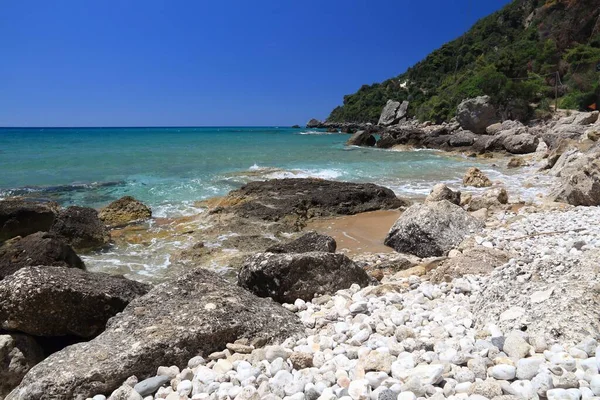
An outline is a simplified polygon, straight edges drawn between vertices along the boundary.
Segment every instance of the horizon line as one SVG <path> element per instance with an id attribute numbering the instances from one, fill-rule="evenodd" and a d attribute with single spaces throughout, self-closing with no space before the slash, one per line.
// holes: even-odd
<path id="1" fill-rule="evenodd" d="M 306 128 L 306 125 L 299 125 L 295 124 L 293 125 L 169 125 L 127 126 L 0 126 L 0 129 L 77 129 L 82 128 L 95 129 L 118 128 L 291 128 L 296 125 L 302 128 Z"/>

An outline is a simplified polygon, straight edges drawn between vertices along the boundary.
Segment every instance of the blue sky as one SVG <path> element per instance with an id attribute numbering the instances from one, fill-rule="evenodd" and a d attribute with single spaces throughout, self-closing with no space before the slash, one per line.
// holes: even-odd
<path id="1" fill-rule="evenodd" d="M 120 0 L 0 0 L 0 126 L 158 126 L 281 125 L 302 124 L 312 117 L 325 118 L 331 109 L 341 103 L 344 94 L 353 93 L 363 84 L 377 82 L 399 74 L 436 48 L 466 31 L 475 21 L 507 4 L 510 0 L 253 0 L 143 0 L 138 1 Z"/>

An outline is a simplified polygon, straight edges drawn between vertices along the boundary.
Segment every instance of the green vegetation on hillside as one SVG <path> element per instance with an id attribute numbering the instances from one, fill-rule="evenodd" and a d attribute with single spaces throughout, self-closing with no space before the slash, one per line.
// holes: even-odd
<path id="1" fill-rule="evenodd" d="M 531 103 L 537 106 L 536 112 L 540 115 L 549 110 L 554 101 L 556 87 L 560 98 L 559 107 L 586 109 L 600 94 L 600 73 L 596 71 L 596 64 L 600 62 L 600 0 L 515 0 L 503 9 L 477 22 L 466 34 L 444 45 L 399 76 L 374 85 L 363 85 L 356 93 L 344 96 L 344 104 L 334 109 L 328 118 L 329 122 L 377 122 L 382 109 L 388 99 L 410 101 L 409 116 L 439 122 L 450 119 L 454 115 L 456 107 L 463 99 L 486 94 L 498 105 L 504 117 L 524 119 L 532 115 Z"/>

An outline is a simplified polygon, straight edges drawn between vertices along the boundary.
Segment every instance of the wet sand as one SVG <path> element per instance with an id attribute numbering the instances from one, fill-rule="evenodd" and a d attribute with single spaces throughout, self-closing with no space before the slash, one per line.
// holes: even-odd
<path id="1" fill-rule="evenodd" d="M 354 215 L 313 221 L 308 223 L 306 230 L 313 230 L 331 236 L 336 240 L 338 251 L 352 255 L 366 252 L 379 253 L 393 252 L 393 250 L 383 244 L 384 239 L 392 226 L 402 213 L 397 210 L 381 210 Z"/>

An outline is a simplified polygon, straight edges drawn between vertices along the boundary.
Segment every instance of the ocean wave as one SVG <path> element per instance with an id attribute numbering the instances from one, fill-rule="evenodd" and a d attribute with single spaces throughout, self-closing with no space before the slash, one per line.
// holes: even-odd
<path id="1" fill-rule="evenodd" d="M 324 131 L 308 130 L 310 131 L 295 132 L 292 134 L 301 135 L 332 135 L 341 134 L 338 132 L 330 132 Z"/>
<path id="2" fill-rule="evenodd" d="M 317 169 L 285 169 L 274 167 L 259 166 L 255 164 L 244 171 L 238 171 L 227 174 L 222 178 L 226 181 L 232 182 L 247 183 L 254 180 L 282 179 L 287 178 L 308 178 L 331 179 L 336 179 L 344 175 L 343 171 L 336 169 L 323 168 Z"/>

